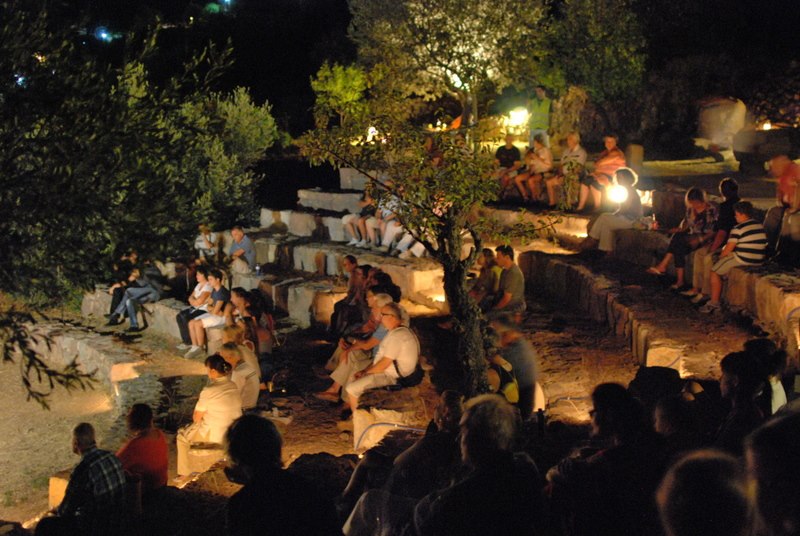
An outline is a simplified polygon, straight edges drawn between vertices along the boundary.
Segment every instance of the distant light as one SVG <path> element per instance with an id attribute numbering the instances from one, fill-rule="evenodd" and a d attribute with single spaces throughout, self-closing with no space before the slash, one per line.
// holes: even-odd
<path id="1" fill-rule="evenodd" d="M 367 143 L 371 143 L 378 135 L 378 130 L 375 126 L 370 126 L 367 131 L 367 136 L 366 141 Z"/>
<path id="2" fill-rule="evenodd" d="M 508 126 L 513 127 L 521 127 L 527 124 L 529 117 L 529 113 L 525 107 L 519 107 L 510 111 L 508 115 Z"/>
<path id="3" fill-rule="evenodd" d="M 204 11 L 208 13 L 219 13 L 221 12 L 221 8 L 219 4 L 212 2 L 207 4 L 204 8 Z"/>
<path id="4" fill-rule="evenodd" d="M 770 121 L 768 120 L 762 124 L 762 125 L 761 129 L 765 131 L 771 130 L 772 129 L 772 125 Z"/>
<path id="5" fill-rule="evenodd" d="M 97 40 L 102 41 L 107 43 L 112 41 L 113 37 L 107 28 L 103 26 L 98 26 L 94 32 L 94 36 Z"/>
<path id="6" fill-rule="evenodd" d="M 24 75 L 16 74 L 15 73 L 14 77 L 16 85 L 17 85 L 21 87 L 25 87 L 27 84 L 27 79 Z"/>
<path id="7" fill-rule="evenodd" d="M 46 56 L 41 53 L 37 52 L 33 54 L 33 57 L 40 63 L 44 63 L 46 60 Z"/>
<path id="8" fill-rule="evenodd" d="M 619 204 L 623 203 L 627 200 L 628 196 L 628 190 L 624 187 L 618 184 L 614 184 L 608 187 L 608 198 L 611 202 Z"/>

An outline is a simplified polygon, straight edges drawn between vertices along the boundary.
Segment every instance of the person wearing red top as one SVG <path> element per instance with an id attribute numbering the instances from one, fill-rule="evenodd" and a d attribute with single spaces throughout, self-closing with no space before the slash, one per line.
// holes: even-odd
<path id="1" fill-rule="evenodd" d="M 800 167 L 796 164 L 785 154 L 780 154 L 773 157 L 769 162 L 770 172 L 777 179 L 776 196 L 776 206 L 769 209 L 764 221 L 764 225 L 768 239 L 768 251 L 773 252 L 777 249 L 779 238 L 791 235 L 791 228 L 790 221 L 800 208 L 800 196 L 798 196 L 797 188 L 800 183 Z"/>
<path id="2" fill-rule="evenodd" d="M 137 403 L 132 406 L 127 416 L 127 426 L 133 437 L 120 448 L 117 455 L 121 462 L 126 473 L 139 475 L 142 480 L 142 490 L 144 494 L 166 485 L 168 476 L 168 446 L 163 432 L 153 426 L 153 414 L 151 408 L 145 404 Z"/>
<path id="3" fill-rule="evenodd" d="M 626 166 L 626 161 L 623 151 L 617 147 L 618 139 L 618 135 L 609 133 L 603 136 L 605 149 L 598 157 L 595 163 L 594 171 L 581 179 L 581 184 L 577 212 L 584 210 L 591 190 L 593 201 L 593 208 L 596 213 L 601 208 L 602 192 L 609 183 L 615 172 L 619 169 Z"/>

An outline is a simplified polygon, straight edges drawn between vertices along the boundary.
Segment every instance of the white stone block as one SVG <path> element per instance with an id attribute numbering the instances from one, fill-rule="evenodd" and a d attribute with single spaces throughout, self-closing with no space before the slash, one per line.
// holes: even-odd
<path id="1" fill-rule="evenodd" d="M 357 170 L 352 168 L 339 168 L 340 182 L 340 188 L 344 190 L 364 190 L 369 179 L 368 177 Z"/>
<path id="2" fill-rule="evenodd" d="M 681 346 L 670 346 L 662 345 L 657 341 L 651 341 L 647 353 L 645 365 L 649 367 L 655 366 L 671 368 L 680 371 L 681 369 L 683 355 L 685 354 L 685 348 Z"/>
<path id="3" fill-rule="evenodd" d="M 246 290 L 250 290 L 258 288 L 263 276 L 254 274 L 256 273 L 245 274 L 233 273 L 231 288 L 236 287 L 241 287 Z"/>
<path id="4" fill-rule="evenodd" d="M 275 261 L 278 242 L 274 240 L 265 238 L 260 238 L 254 241 L 254 245 L 256 254 L 256 263 L 263 265 L 276 262 Z"/>
<path id="5" fill-rule="evenodd" d="M 359 202 L 362 194 L 355 192 L 328 192 L 320 190 L 308 190 L 302 189 L 298 191 L 298 205 L 309 208 L 333 211 L 334 212 L 347 212 L 356 213 L 360 211 Z"/>

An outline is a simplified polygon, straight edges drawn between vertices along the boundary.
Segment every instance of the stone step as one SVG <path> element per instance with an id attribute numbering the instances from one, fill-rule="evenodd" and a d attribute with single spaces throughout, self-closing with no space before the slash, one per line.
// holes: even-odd
<path id="1" fill-rule="evenodd" d="M 548 211 L 535 212 L 516 208 L 512 208 L 489 206 L 483 206 L 474 214 L 476 218 L 485 218 L 498 223 L 502 226 L 510 229 L 522 222 L 542 228 L 544 222 L 552 220 L 553 229 L 560 242 L 569 245 L 576 244 L 585 238 L 588 232 L 589 216 Z"/>
<path id="2" fill-rule="evenodd" d="M 594 270 L 576 256 L 558 256 L 529 250 L 520 255 L 519 264 L 525 275 L 527 291 L 541 293 L 556 300 L 563 307 L 585 312 L 593 321 L 608 325 L 610 332 L 628 339 L 633 353 L 643 365 L 671 367 L 679 371 L 683 378 L 717 379 L 719 375 L 719 362 L 728 352 L 739 350 L 750 335 L 720 317 L 701 315 L 687 301 L 664 290 L 643 285 L 647 280 L 625 271 L 623 281 L 601 270 Z"/>
<path id="3" fill-rule="evenodd" d="M 147 303 L 142 306 L 148 326 L 146 330 L 171 339 L 180 340 L 180 332 L 175 319 L 178 312 L 189 306 L 184 303 L 171 298 L 152 303 Z M 84 318 L 93 318 L 102 322 L 110 307 L 111 297 L 105 289 L 99 288 L 93 292 L 84 294 L 81 307 L 81 313 Z M 222 345 L 221 328 L 208 328 L 206 332 L 208 349 L 209 353 L 215 353 Z"/>
<path id="4" fill-rule="evenodd" d="M 357 214 L 361 209 L 359 202 L 363 193 L 356 191 L 326 191 L 319 189 L 300 189 L 298 192 L 298 206 L 308 208 L 333 212 L 347 212 Z"/>
<path id="5" fill-rule="evenodd" d="M 800 331 L 797 324 L 800 319 L 800 277 L 796 272 L 787 272 L 785 268 L 772 264 L 767 264 L 762 266 L 747 268 L 736 268 L 732 271 L 723 288 L 723 300 L 731 309 L 741 312 L 755 321 L 761 328 L 785 341 L 789 355 L 797 360 L 800 346 Z M 615 232 L 614 258 L 644 267 L 651 266 L 660 260 L 667 248 L 669 236 L 664 233 L 629 229 Z M 691 283 L 693 264 L 687 261 L 685 280 Z M 670 265 L 668 272 L 674 275 L 674 266 Z"/>
<path id="6" fill-rule="evenodd" d="M 262 229 L 279 230 L 298 237 L 310 237 L 318 225 L 313 212 L 298 210 L 285 210 L 277 211 L 262 207 L 260 214 L 260 225 Z M 319 223 L 326 228 L 330 240 L 334 242 L 346 242 L 343 226 L 341 220 L 343 212 L 338 215 L 327 215 L 319 216 Z"/>
<path id="7" fill-rule="evenodd" d="M 340 182 L 340 188 L 343 190 L 364 190 L 369 180 L 368 177 L 357 170 L 352 168 L 339 168 Z"/>

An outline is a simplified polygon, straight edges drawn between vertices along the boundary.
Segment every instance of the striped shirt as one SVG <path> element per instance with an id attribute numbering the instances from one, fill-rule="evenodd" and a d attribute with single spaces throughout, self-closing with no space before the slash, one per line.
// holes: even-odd
<path id="1" fill-rule="evenodd" d="M 751 219 L 735 226 L 732 230 L 728 242 L 735 244 L 733 253 L 739 261 L 745 264 L 759 264 L 764 261 L 767 244 L 767 239 L 764 227 L 759 223 Z"/>

